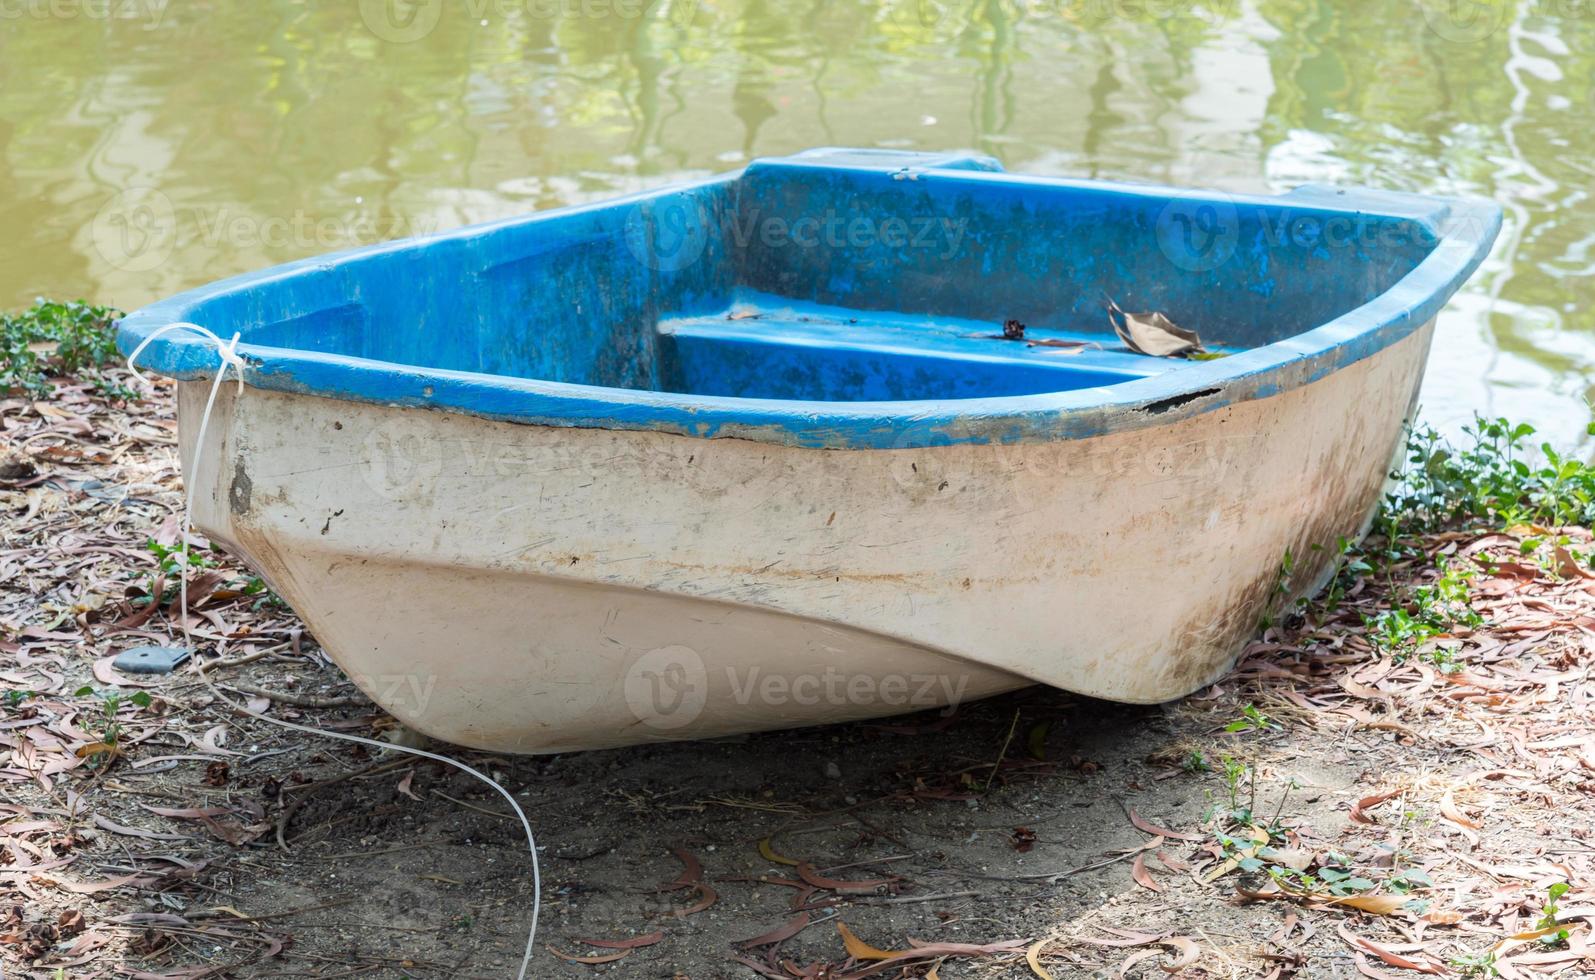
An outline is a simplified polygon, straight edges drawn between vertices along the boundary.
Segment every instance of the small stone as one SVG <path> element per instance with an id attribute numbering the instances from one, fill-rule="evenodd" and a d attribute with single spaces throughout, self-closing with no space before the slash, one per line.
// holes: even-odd
<path id="1" fill-rule="evenodd" d="M 32 458 L 16 450 L 7 450 L 0 452 L 0 482 L 18 482 L 36 475 L 37 471 L 36 465 Z"/>
<path id="2" fill-rule="evenodd" d="M 180 647 L 150 646 L 141 646 L 126 650 L 117 655 L 111 665 L 117 670 L 132 674 L 165 674 L 170 672 L 189 658 L 190 650 Z"/>
<path id="3" fill-rule="evenodd" d="M 838 764 L 833 761 L 828 761 L 825 766 L 825 774 L 828 778 L 839 781 L 842 777 L 842 773 Z"/>

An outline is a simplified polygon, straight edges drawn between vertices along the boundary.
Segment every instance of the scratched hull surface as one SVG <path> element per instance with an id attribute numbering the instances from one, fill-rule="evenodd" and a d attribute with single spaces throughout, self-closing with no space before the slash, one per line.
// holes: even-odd
<path id="1" fill-rule="evenodd" d="M 1489 203 L 1313 185 L 1275 196 L 1249 196 L 1007 174 L 980 154 L 820 149 L 678 187 L 295 263 L 205 287 L 141 310 L 122 322 L 117 343 L 146 367 L 178 380 L 182 434 L 192 440 L 220 356 L 185 323 L 238 337 L 242 389 L 224 384 L 204 447 L 184 446 L 199 527 L 255 565 L 355 681 L 403 722 L 442 739 L 500 751 L 547 752 L 823 723 L 937 708 L 1036 682 L 1130 703 L 1174 699 L 1223 672 L 1269 607 L 1322 584 L 1340 540 L 1364 530 L 1411 412 L 1437 313 L 1489 250 L 1501 218 Z M 1146 357 L 1109 327 L 1103 297 L 1196 330 L 1215 358 Z"/>
<path id="2" fill-rule="evenodd" d="M 224 389 L 201 474 L 196 519 L 205 532 L 245 553 L 301 615 L 338 664 L 406 725 L 446 740 L 505 752 L 556 751 L 821 723 L 931 708 L 1038 682 L 1112 700 L 1161 701 L 1198 689 L 1224 671 L 1267 608 L 1318 584 L 1341 536 L 1357 536 L 1377 501 L 1419 382 L 1432 327 L 1426 326 L 1382 353 L 1302 388 L 1137 432 L 1062 443 L 839 453 L 665 434 L 527 426 L 419 410 Z M 206 385 L 183 385 L 182 430 L 194 432 Z M 1288 549 L 1296 567 L 1282 584 L 1280 562 Z"/>

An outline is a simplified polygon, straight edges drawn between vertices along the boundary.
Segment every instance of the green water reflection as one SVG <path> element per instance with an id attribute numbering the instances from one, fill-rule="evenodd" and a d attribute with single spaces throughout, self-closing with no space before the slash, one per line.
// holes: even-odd
<path id="1" fill-rule="evenodd" d="M 1309 180 L 1491 196 L 1507 209 L 1507 223 L 1493 257 L 1442 318 L 1424 398 L 1429 418 L 1452 425 L 1476 409 L 1529 419 L 1564 442 L 1580 437 L 1595 376 L 1595 203 L 1595 0 L 1473 4 L 1473 0 L 793 0 L 251 0 L 0 0 L 0 306 L 19 306 L 38 294 L 88 297 L 128 307 L 229 274 L 354 244 L 596 198 L 820 144 L 922 148 L 979 147 L 1017 171 L 1149 180 L 1241 191 L 1279 191 Z"/>

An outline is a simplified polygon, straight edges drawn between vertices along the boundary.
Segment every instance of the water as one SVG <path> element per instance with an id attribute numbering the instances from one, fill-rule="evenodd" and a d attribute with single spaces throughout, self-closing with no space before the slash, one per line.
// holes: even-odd
<path id="1" fill-rule="evenodd" d="M 1582 443 L 1595 366 L 1595 0 L 1475 4 L 1474 0 L 420 0 L 250 0 L 0 0 L 0 307 L 19 307 L 38 295 L 87 298 L 128 308 L 219 277 L 341 247 L 608 196 L 815 145 L 983 149 L 1015 171 L 1130 179 L 1268 193 L 1316 180 L 1495 198 L 1507 222 L 1490 260 L 1441 317 L 1424 395 L 1426 417 L 1451 429 L 1478 411 L 1529 420 L 1560 444 Z"/>

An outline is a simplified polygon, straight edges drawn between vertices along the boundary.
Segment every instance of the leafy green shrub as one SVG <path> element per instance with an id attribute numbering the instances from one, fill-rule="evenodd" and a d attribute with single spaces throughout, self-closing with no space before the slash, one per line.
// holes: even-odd
<path id="1" fill-rule="evenodd" d="M 82 302 L 60 302 L 38 299 L 33 307 L 14 315 L 0 314 L 0 392 L 21 391 L 35 395 L 48 394 L 47 376 L 73 374 L 96 369 L 121 360 L 114 343 L 114 321 L 123 314 L 113 308 L 89 305 Z M 95 380 L 104 390 L 111 391 L 95 373 Z"/>
<path id="2" fill-rule="evenodd" d="M 1541 460 L 1535 462 L 1526 441 L 1536 432 L 1532 426 L 1476 416 L 1473 424 L 1464 428 L 1467 444 L 1457 448 L 1427 426 L 1411 433 L 1404 467 L 1397 474 L 1397 488 L 1387 495 L 1380 517 L 1380 529 L 1392 544 L 1404 534 L 1420 533 L 1464 521 L 1478 520 L 1507 527 L 1515 524 L 1586 525 L 1595 519 L 1595 466 L 1560 454 L 1546 442 L 1539 447 Z M 1595 436 L 1595 422 L 1588 431 Z"/>

